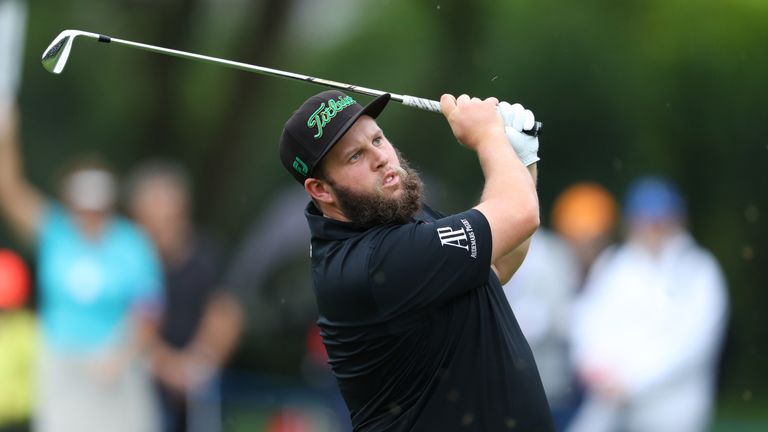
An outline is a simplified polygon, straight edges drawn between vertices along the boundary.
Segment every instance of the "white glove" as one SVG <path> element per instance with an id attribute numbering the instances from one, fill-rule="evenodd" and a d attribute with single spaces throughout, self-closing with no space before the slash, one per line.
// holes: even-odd
<path id="1" fill-rule="evenodd" d="M 540 160 L 538 156 L 539 143 L 537 137 L 532 136 L 522 133 L 523 130 L 529 130 L 533 128 L 535 123 L 535 118 L 532 112 L 526 109 L 519 103 L 512 105 L 506 102 L 500 102 L 498 106 L 499 110 L 504 122 L 506 135 L 517 155 L 524 165 L 528 166 Z"/>

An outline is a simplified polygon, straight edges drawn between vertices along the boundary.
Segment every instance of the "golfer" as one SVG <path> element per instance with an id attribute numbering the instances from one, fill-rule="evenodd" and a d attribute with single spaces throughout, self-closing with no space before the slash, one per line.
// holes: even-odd
<path id="1" fill-rule="evenodd" d="M 516 104 L 446 94 L 440 99 L 441 109 L 458 141 L 477 154 L 486 181 L 479 204 L 463 212 L 445 217 L 422 202 L 422 181 L 374 121 L 390 100 L 386 93 L 364 107 L 341 91 L 329 90 L 310 97 L 287 120 L 280 141 L 280 158 L 285 167 L 312 198 L 305 211 L 311 232 L 311 267 L 319 314 L 318 321 L 331 366 L 348 407 L 355 431 L 553 431 L 549 409 L 534 360 L 501 288 L 523 261 L 530 238 L 540 223 L 535 181 L 538 140 L 519 131 L 534 124 L 533 114 Z"/>

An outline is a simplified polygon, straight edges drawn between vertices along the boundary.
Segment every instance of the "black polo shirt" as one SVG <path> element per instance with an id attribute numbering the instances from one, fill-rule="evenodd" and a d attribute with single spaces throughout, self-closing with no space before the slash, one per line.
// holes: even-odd
<path id="1" fill-rule="evenodd" d="M 331 365 L 350 412 L 355 431 L 553 431 L 548 405 L 531 351 L 517 323 L 497 277 L 491 269 L 491 228 L 482 213 L 473 209 L 446 218 L 426 206 L 410 224 L 378 226 L 367 230 L 355 230 L 350 224 L 323 217 L 311 202 L 305 211 L 312 235 L 312 272 L 319 313 L 319 324 Z"/>

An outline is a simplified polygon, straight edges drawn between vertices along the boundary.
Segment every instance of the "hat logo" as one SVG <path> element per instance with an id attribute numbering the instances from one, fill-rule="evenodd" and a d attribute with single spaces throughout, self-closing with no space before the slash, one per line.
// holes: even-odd
<path id="1" fill-rule="evenodd" d="M 294 161 L 292 166 L 298 173 L 304 176 L 306 176 L 308 172 L 308 165 L 297 156 Z"/>
<path id="2" fill-rule="evenodd" d="M 306 125 L 310 128 L 317 127 L 317 132 L 314 136 L 314 138 L 320 138 L 323 134 L 323 128 L 340 112 L 345 108 L 356 103 L 356 101 L 350 96 L 339 96 L 338 101 L 330 98 L 326 107 L 326 102 L 321 103 L 319 107 L 309 118 Z"/>

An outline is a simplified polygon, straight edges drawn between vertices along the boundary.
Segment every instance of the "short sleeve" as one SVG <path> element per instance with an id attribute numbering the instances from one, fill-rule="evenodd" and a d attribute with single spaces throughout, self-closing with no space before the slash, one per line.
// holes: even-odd
<path id="1" fill-rule="evenodd" d="M 387 317 L 418 310 L 436 308 L 455 297 L 486 284 L 490 276 L 492 241 L 490 227 L 482 212 L 472 209 L 465 212 L 439 219 L 432 222 L 423 222 L 390 227 L 382 231 L 372 245 L 369 266 L 371 289 L 380 312 Z"/>
<path id="2" fill-rule="evenodd" d="M 65 231 L 72 222 L 69 216 L 63 207 L 55 201 L 46 201 L 42 214 L 41 221 L 37 237 L 37 243 L 38 247 Z"/>

